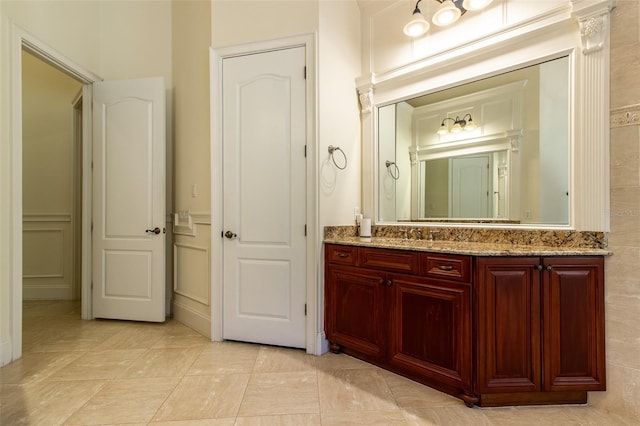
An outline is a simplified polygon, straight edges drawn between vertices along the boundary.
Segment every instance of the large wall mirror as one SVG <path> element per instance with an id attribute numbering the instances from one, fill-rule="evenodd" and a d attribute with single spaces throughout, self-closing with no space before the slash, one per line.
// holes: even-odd
<path id="1" fill-rule="evenodd" d="M 378 165 L 377 223 L 426 222 L 456 222 L 543 225 L 569 225 L 571 203 L 570 184 L 571 96 L 570 58 L 565 56 L 437 92 L 377 107 Z"/>

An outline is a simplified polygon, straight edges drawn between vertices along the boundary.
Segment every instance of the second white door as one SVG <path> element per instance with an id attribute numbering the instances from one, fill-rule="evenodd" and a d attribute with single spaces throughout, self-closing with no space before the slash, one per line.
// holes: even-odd
<path id="1" fill-rule="evenodd" d="M 224 59 L 222 67 L 223 93 L 223 182 L 224 224 L 223 299 L 223 339 L 305 348 L 306 320 L 305 264 L 306 254 L 306 174 L 305 47 L 298 47 Z"/>

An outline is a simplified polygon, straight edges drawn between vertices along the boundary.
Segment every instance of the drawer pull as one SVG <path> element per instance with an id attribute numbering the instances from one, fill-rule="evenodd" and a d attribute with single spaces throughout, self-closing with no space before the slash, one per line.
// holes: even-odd
<path id="1" fill-rule="evenodd" d="M 338 257 L 345 258 L 349 257 L 351 255 L 348 253 L 339 252 L 338 254 L 337 252 Z"/>
<path id="2" fill-rule="evenodd" d="M 453 266 L 449 265 L 439 265 L 438 268 L 439 269 L 443 271 L 452 271 L 454 269 Z"/>

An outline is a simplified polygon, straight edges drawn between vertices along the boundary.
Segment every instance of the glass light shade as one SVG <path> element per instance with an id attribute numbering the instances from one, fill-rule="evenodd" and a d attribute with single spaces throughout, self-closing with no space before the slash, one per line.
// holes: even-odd
<path id="1" fill-rule="evenodd" d="M 463 4 L 462 5 L 466 10 L 471 11 L 481 10 L 482 9 L 489 5 L 493 0 L 464 0 Z"/>
<path id="2" fill-rule="evenodd" d="M 469 119 L 467 123 L 464 128 L 465 131 L 472 131 L 476 129 L 477 127 L 477 125 L 471 120 L 473 119 Z"/>
<path id="3" fill-rule="evenodd" d="M 461 124 L 457 122 L 452 126 L 451 131 L 451 133 L 459 133 L 463 130 L 461 125 L 459 125 Z"/>
<path id="4" fill-rule="evenodd" d="M 440 27 L 450 25 L 457 21 L 461 15 L 461 10 L 456 7 L 452 0 L 445 0 L 433 16 L 432 20 L 434 24 Z"/>
<path id="5" fill-rule="evenodd" d="M 412 16 L 409 22 L 404 26 L 403 30 L 404 34 L 410 37 L 418 37 L 424 35 L 428 31 L 430 27 L 429 23 L 420 12 L 415 12 Z"/>
<path id="6" fill-rule="evenodd" d="M 438 135 L 442 136 L 448 134 L 449 132 L 448 128 L 443 124 L 437 132 Z"/>

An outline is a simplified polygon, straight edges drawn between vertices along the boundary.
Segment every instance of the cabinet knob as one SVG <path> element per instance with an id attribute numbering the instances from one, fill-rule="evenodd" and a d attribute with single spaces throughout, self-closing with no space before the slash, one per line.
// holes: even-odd
<path id="1" fill-rule="evenodd" d="M 543 270 L 543 266 L 541 265 L 537 265 L 535 268 L 539 271 L 542 271 Z"/>
<path id="2" fill-rule="evenodd" d="M 443 271 L 451 271 L 453 270 L 453 266 L 449 265 L 439 265 L 438 268 L 439 269 Z"/>
<path id="3" fill-rule="evenodd" d="M 349 253 L 339 252 L 338 251 L 337 256 L 343 258 L 349 257 Z"/>
<path id="4" fill-rule="evenodd" d="M 553 270 L 552 266 L 548 265 L 547 267 L 546 265 L 546 270 L 550 272 Z"/>
<path id="5" fill-rule="evenodd" d="M 393 283 L 392 280 L 386 280 L 385 284 L 389 287 L 392 286 Z"/>

